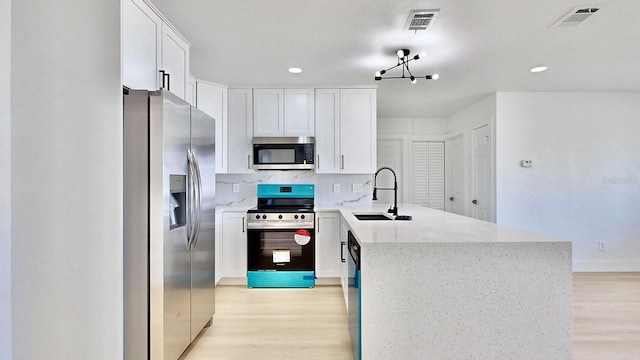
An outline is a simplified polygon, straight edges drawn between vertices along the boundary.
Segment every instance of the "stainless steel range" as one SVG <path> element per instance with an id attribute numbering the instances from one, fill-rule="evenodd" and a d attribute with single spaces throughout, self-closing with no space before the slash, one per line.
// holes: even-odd
<path id="1" fill-rule="evenodd" d="M 249 210 L 247 217 L 248 273 L 248 284 L 249 288 L 258 287 L 315 287 L 315 242 L 314 236 L 315 214 L 313 210 L 314 206 L 314 184 L 258 184 L 258 194 L 257 207 Z"/>

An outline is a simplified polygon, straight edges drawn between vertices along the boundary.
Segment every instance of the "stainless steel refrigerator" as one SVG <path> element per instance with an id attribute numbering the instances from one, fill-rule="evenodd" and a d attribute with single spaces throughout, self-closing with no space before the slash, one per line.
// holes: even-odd
<path id="1" fill-rule="evenodd" d="M 124 163 L 124 320 L 125 324 L 124 335 L 125 360 L 151 359 L 156 360 L 173 360 L 178 358 L 204 327 L 210 323 L 215 310 L 215 250 L 214 246 L 215 196 L 215 120 L 167 91 L 125 90 L 124 101 L 123 147 Z"/>

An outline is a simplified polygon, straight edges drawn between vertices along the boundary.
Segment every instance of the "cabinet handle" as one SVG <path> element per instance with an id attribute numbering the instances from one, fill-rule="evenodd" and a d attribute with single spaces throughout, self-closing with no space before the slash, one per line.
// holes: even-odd
<path id="1" fill-rule="evenodd" d="M 318 223 L 316 225 L 317 233 L 321 232 L 320 231 L 320 218 L 317 218 L 316 222 Z"/>
<path id="2" fill-rule="evenodd" d="M 167 90 L 170 91 L 170 74 L 168 73 L 166 74 L 167 80 Z"/>
<path id="3" fill-rule="evenodd" d="M 473 201 L 472 199 L 472 204 L 474 204 L 474 205 L 478 203 L 478 202 L 475 198 Z"/>
<path id="4" fill-rule="evenodd" d="M 247 158 L 248 159 L 247 162 L 247 168 L 250 169 L 251 169 L 251 155 L 248 155 Z"/>
<path id="5" fill-rule="evenodd" d="M 344 167 L 344 155 L 341 155 L 341 168 L 343 171 Z"/>
<path id="6" fill-rule="evenodd" d="M 245 217 L 242 217 L 242 231 L 244 234 L 245 230 Z"/>
<path id="7" fill-rule="evenodd" d="M 159 87 L 162 89 L 166 88 L 165 87 L 165 71 L 163 70 L 159 70 L 159 72 L 161 75 L 161 81 L 162 85 Z"/>
<path id="8" fill-rule="evenodd" d="M 341 242 L 341 262 L 346 262 L 346 261 L 344 257 L 344 248 L 346 244 L 346 242 L 342 241 Z"/>
<path id="9" fill-rule="evenodd" d="M 317 160 L 316 169 L 320 168 L 320 157 L 321 156 L 317 155 Z"/>

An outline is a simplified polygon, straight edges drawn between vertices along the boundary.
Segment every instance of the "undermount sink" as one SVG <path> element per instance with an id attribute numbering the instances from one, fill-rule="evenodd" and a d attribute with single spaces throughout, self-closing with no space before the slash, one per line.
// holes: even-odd
<path id="1" fill-rule="evenodd" d="M 361 214 L 354 213 L 353 215 L 359 220 L 394 220 L 391 217 L 381 213 L 359 213 Z"/>

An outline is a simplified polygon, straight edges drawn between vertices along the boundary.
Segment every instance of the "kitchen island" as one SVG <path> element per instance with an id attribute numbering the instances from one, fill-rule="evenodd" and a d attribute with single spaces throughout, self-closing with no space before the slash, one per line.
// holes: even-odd
<path id="1" fill-rule="evenodd" d="M 387 207 L 379 205 L 339 208 L 343 223 L 355 236 L 361 248 L 360 292 L 361 296 L 361 359 L 572 359 L 572 281 L 571 242 L 518 230 L 458 215 L 408 204 L 400 204 L 400 214 L 412 215 L 412 221 L 359 221 L 352 213 L 385 213 Z"/>

